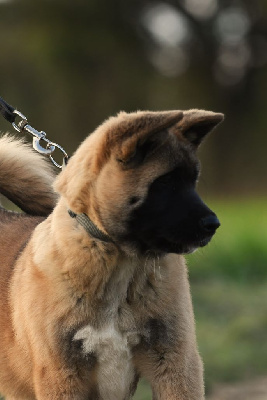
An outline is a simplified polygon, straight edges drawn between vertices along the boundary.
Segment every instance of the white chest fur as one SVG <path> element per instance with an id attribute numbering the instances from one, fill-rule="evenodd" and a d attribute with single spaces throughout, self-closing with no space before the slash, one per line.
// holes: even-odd
<path id="1" fill-rule="evenodd" d="M 110 400 L 123 400 L 128 398 L 129 394 L 129 387 L 134 379 L 134 371 L 131 358 L 131 351 L 128 341 L 127 334 L 121 334 L 111 322 L 110 324 L 98 330 L 89 325 L 85 326 L 76 333 L 73 340 L 83 340 L 83 350 L 85 354 L 94 353 L 97 358 L 98 364 L 97 376 L 99 392 L 100 392 L 101 399 Z"/>
<path id="2" fill-rule="evenodd" d="M 135 373 L 132 361 L 132 357 L 131 348 L 139 342 L 140 336 L 137 330 L 132 312 L 127 309 L 126 301 L 127 289 L 133 277 L 135 271 L 138 266 L 135 260 L 130 260 L 126 259 L 118 265 L 105 286 L 105 300 L 106 308 L 102 309 L 102 315 L 98 314 L 99 319 L 102 323 L 101 328 L 96 329 L 89 324 L 78 330 L 74 337 L 74 340 L 83 340 L 83 350 L 85 354 L 93 353 L 97 359 L 97 375 L 98 387 L 101 399 L 108 400 L 125 400 L 129 398 L 129 390 L 131 385 L 135 378 Z M 120 309 L 120 315 L 118 315 L 118 309 Z"/>

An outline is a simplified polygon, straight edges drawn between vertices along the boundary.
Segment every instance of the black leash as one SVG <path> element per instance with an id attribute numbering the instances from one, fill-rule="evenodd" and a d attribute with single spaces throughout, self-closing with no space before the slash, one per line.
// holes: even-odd
<path id="1" fill-rule="evenodd" d="M 0 97 L 0 112 L 5 119 L 12 124 L 15 122 L 16 114 L 14 114 L 15 109 L 10 105 L 6 102 Z"/>

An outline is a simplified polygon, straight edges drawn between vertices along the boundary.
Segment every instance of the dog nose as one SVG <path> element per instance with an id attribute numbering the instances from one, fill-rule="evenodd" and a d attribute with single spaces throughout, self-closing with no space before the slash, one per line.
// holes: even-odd
<path id="1" fill-rule="evenodd" d="M 215 233 L 215 232 L 220 225 L 220 223 L 216 215 L 211 215 L 201 218 L 199 222 L 202 229 L 208 233 L 212 234 Z"/>

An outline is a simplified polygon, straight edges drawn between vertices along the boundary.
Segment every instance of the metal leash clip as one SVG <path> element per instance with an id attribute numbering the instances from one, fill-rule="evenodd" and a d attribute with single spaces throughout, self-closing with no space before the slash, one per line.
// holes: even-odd
<path id="1" fill-rule="evenodd" d="M 31 126 L 28 122 L 26 117 L 19 111 L 15 109 L 12 113 L 21 118 L 20 122 L 16 124 L 15 121 L 12 124 L 15 130 L 21 133 L 25 130 L 27 132 L 33 137 L 33 148 L 38 152 L 49 157 L 53 164 L 57 167 L 61 169 L 66 165 L 68 160 L 68 156 L 65 150 L 61 146 L 56 143 L 52 142 L 46 138 L 46 133 L 42 131 L 38 131 Z M 63 160 L 62 165 L 58 164 L 52 156 L 52 153 L 56 150 L 54 149 L 59 149 L 63 154 Z M 46 142 L 46 147 L 44 147 L 40 144 L 40 140 Z"/>

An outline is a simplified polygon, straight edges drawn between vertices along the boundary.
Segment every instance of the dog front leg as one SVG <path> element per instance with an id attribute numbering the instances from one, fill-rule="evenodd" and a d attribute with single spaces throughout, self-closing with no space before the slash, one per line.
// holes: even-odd
<path id="1" fill-rule="evenodd" d="M 52 366 L 46 367 L 43 366 L 36 369 L 34 376 L 34 385 L 36 400 L 78 400 L 99 399 L 93 384 L 90 385 L 90 377 L 82 379 L 78 376 L 77 372 L 66 369 L 64 367 L 60 368 L 53 368 Z"/>
<path id="2" fill-rule="evenodd" d="M 151 386 L 153 394 L 153 400 L 204 400 L 203 368 L 201 359 L 195 346 L 190 343 L 182 342 L 184 343 L 177 343 L 175 347 L 165 346 L 163 344 L 152 347 L 148 349 L 147 346 L 140 346 L 136 351 L 134 355 L 135 364 L 141 376 L 148 380 Z"/>

